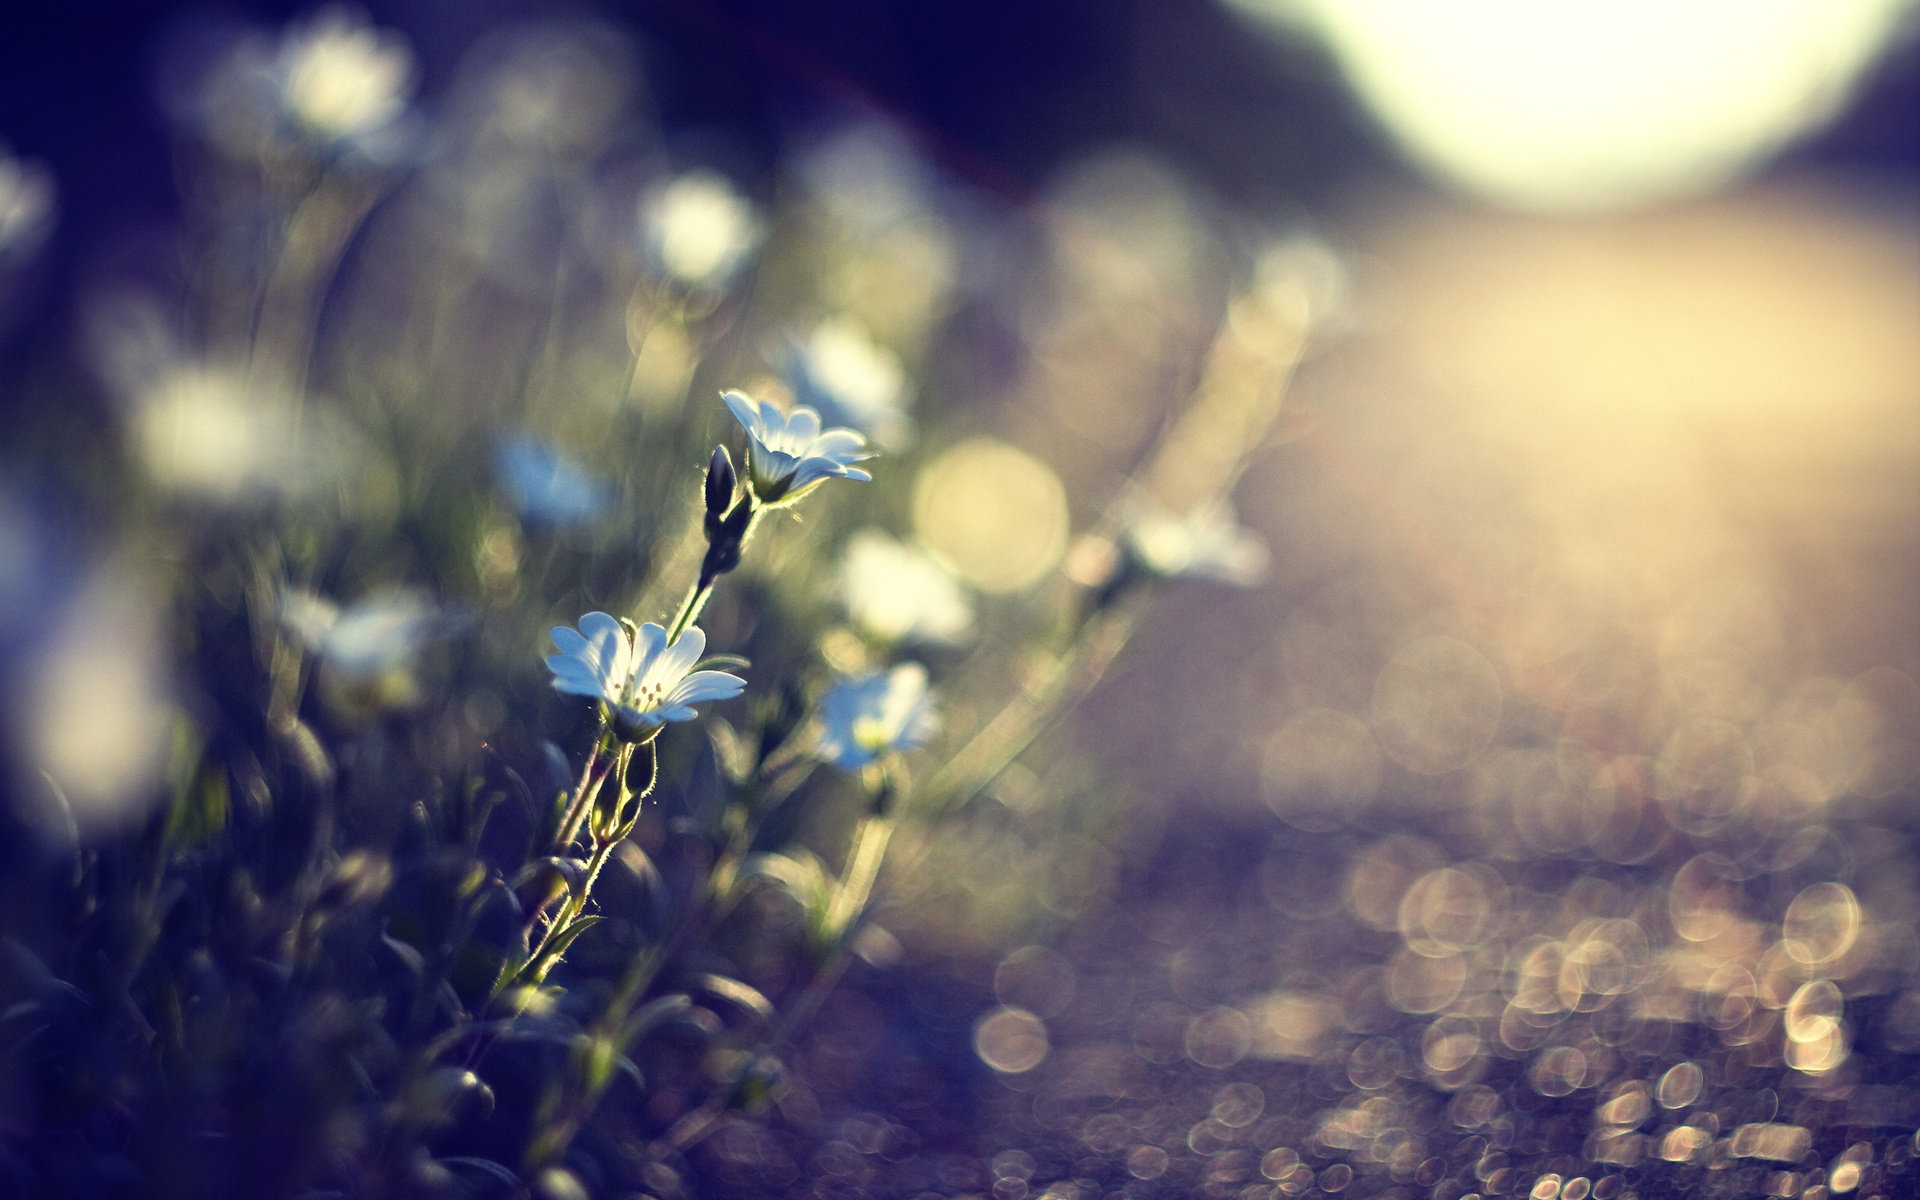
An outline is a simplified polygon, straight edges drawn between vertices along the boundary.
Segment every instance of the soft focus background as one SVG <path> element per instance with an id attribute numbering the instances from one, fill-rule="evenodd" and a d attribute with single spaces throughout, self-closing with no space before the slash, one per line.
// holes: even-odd
<path id="1" fill-rule="evenodd" d="M 1040 459 L 1065 487 L 1064 511 L 1015 517 L 1035 578 L 1048 574 L 1204 374 L 1237 271 L 1283 237 L 1333 333 L 1314 347 L 1232 499 L 1272 554 L 1258 586 L 1174 586 L 1082 711 L 898 878 L 878 918 L 899 944 L 853 970 L 793 1059 L 793 1089 L 770 1119 L 716 1136 L 692 1176 L 713 1195 L 1433 1196 L 1912 1196 L 1920 1186 L 1920 468 L 1920 58 L 1911 3 L 1425 3 L 1370 0 L 556 5 L 414 1 L 365 6 L 414 44 L 421 109 L 472 121 L 476 81 L 522 46 L 571 37 L 598 55 L 554 119 L 578 124 L 583 177 L 616 189 L 635 161 L 718 171 L 767 210 L 806 180 L 863 263 L 828 289 L 917 365 L 917 391 L 943 434 L 990 433 Z M 309 14 L 310 7 L 115 3 L 12 14 L 0 43 L 0 133 L 24 167 L 0 179 L 0 666 L 25 664 L 49 596 L 126 649 L 98 660 L 126 745 L 161 742 L 146 714 L 165 697 L 135 585 L 41 544 L 109 544 L 100 472 L 123 420 L 90 330 L 114 289 L 176 277 L 172 238 L 200 220 L 169 134 L 169 92 L 212 30 Z M 552 249 L 490 214 L 477 187 L 464 247 L 510 320 Z M 927 517 L 918 529 L 984 593 L 1018 590 L 1005 545 L 970 549 Z M 13 694 L 9 772 L 36 753 L 82 761 Z M 378 291 L 381 240 L 424 236 L 387 211 L 349 283 Z M 555 369 L 548 387 L 596 377 L 590 360 Z M 1071 823 L 1041 800 L 1075 796 Z"/>

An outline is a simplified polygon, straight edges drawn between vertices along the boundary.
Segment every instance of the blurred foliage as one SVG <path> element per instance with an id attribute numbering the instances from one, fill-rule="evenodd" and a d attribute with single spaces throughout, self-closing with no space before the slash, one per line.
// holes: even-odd
<path id="1" fill-rule="evenodd" d="M 744 181 L 672 161 L 643 111 L 627 48 L 605 27 L 556 24 L 482 42 L 432 113 L 411 105 L 415 63 L 403 39 L 333 9 L 284 31 L 213 39 L 192 82 L 171 93 L 185 218 L 160 281 L 130 271 L 91 293 L 80 338 L 110 419 L 85 439 L 88 388 L 48 371 L 20 446 L 47 447 L 95 517 L 86 538 L 63 536 L 30 493 L 0 497 L 0 541 L 34 586 L 4 592 L 12 805 L 0 879 L 6 1184 L 22 1196 L 559 1196 L 699 1191 L 701 1143 L 789 1094 L 781 1056 L 853 961 L 886 962 L 900 946 L 874 915 L 940 952 L 983 954 L 1077 915 L 1109 886 L 1112 785 L 1061 741 L 1022 761 L 1121 653 L 1152 583 L 1184 574 L 1247 581 L 1265 561 L 1221 499 L 1264 434 L 1328 286 L 1331 258 L 1302 242 L 1233 250 L 1226 268 L 1174 234 L 1147 249 L 1195 272 L 1192 304 L 1148 313 L 1143 362 L 1186 357 L 1199 399 L 1180 415 L 1181 385 L 1096 361 L 1136 324 L 1137 283 L 1099 234 L 1063 230 L 1039 265 L 1021 262 L 1033 232 L 934 174 L 889 130 L 855 126 L 801 145 L 780 178 Z M 539 657 L 592 611 L 701 631 L 748 691 L 661 727 L 616 683 L 604 701 L 555 691 Z M 774 478 L 812 436 L 741 428 L 715 397 L 730 387 L 870 438 L 872 482 Z M 1092 377 L 1052 396 L 1057 426 L 996 427 L 1009 354 Z M 1009 306 L 1026 289 L 1038 347 Z"/>

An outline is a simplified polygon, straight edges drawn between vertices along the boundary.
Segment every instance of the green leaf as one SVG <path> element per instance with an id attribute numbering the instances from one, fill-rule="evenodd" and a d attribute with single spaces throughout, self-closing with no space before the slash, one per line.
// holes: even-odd
<path id="1" fill-rule="evenodd" d="M 451 1169 L 457 1176 L 463 1169 L 477 1172 L 494 1180 L 512 1192 L 520 1189 L 521 1181 L 518 1175 L 500 1163 L 484 1158 L 468 1156 L 452 1156 L 435 1160 L 439 1165 Z"/>
<path id="2" fill-rule="evenodd" d="M 584 915 L 575 919 L 550 937 L 528 969 L 535 980 L 542 980 L 572 942 L 588 929 L 605 919 L 600 915 Z"/>
<path id="3" fill-rule="evenodd" d="M 763 994 L 743 982 L 716 974 L 706 973 L 696 976 L 694 983 L 695 989 L 728 1002 L 762 1024 L 770 1024 L 776 1014 L 774 1007 Z"/>
<path id="4" fill-rule="evenodd" d="M 639 1009 L 622 1025 L 614 1044 L 624 1052 L 634 1045 L 656 1026 L 678 1014 L 688 1011 L 693 1007 L 692 999 L 685 994 L 675 993 L 655 1000 Z"/>

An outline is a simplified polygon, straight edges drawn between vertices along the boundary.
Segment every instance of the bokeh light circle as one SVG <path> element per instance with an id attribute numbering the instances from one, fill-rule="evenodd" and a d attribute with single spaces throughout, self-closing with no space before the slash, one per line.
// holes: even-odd
<path id="1" fill-rule="evenodd" d="M 1014 447 L 992 439 L 976 438 L 953 447 L 924 468 L 916 483 L 913 510 L 916 530 L 929 549 L 969 584 L 988 594 L 1016 591 L 1037 582 L 1062 558 L 1067 542 L 1069 519 L 1066 495 L 1059 478 L 1045 464 Z"/>

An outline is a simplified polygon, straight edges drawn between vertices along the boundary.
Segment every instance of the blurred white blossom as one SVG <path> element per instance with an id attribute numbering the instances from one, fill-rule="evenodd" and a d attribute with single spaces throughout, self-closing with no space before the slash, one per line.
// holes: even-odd
<path id="1" fill-rule="evenodd" d="M 875 342 L 861 322 L 844 314 L 821 322 L 804 341 L 792 339 L 789 352 L 790 378 L 797 400 L 818 409 L 825 420 L 844 423 L 862 432 L 886 449 L 901 449 L 910 436 L 911 422 L 903 410 L 906 399 L 906 375 L 900 359 L 892 350 Z"/>
<path id="2" fill-rule="evenodd" d="M 886 755 L 919 747 L 938 731 L 939 721 L 928 686 L 928 675 L 922 664 L 911 662 L 898 665 L 887 672 L 845 679 L 829 690 L 820 703 L 822 730 L 818 747 L 819 757 L 841 770 L 853 772 Z"/>
<path id="3" fill-rule="evenodd" d="M 1119 512 L 1126 543 L 1133 560 L 1148 572 L 1163 577 L 1200 577 L 1246 586 L 1260 579 L 1268 566 L 1269 553 L 1264 541 L 1235 522 L 1231 508 L 1222 500 L 1203 502 L 1182 518 L 1174 515 L 1137 490 L 1124 499 Z"/>
<path id="4" fill-rule="evenodd" d="M 14 157 L 4 143 L 0 143 L 0 264 L 28 257 L 38 248 L 52 225 L 57 191 L 51 174 L 39 163 Z"/>
<path id="5" fill-rule="evenodd" d="M 723 177 L 711 171 L 697 170 L 685 174 L 641 200 L 640 215 L 644 242 L 654 262 L 672 278 L 687 286 L 720 286 L 726 282 L 758 244 L 763 233 L 750 203 Z"/>
<path id="6" fill-rule="evenodd" d="M 286 30 L 274 70 L 282 110 L 292 125 L 323 144 L 361 137 L 390 126 L 408 105 L 414 58 L 404 39 L 394 32 L 376 29 L 349 9 L 335 7 L 322 10 L 309 22 Z"/>
<path id="7" fill-rule="evenodd" d="M 974 613 L 963 589 L 944 567 L 921 548 L 901 543 L 875 529 L 857 532 L 848 543 L 839 578 L 840 596 L 854 622 L 868 634 L 886 641 L 913 641 L 949 645 L 961 642 L 972 634 Z"/>
<path id="8" fill-rule="evenodd" d="M 155 798 L 171 725 L 162 645 L 156 615 L 166 607 L 128 571 L 110 566 L 97 569 L 12 679 L 0 679 L 30 777 L 19 780 L 16 795 L 37 801 L 25 815 L 48 828 L 82 834 L 121 825 L 139 816 Z"/>
<path id="9" fill-rule="evenodd" d="M 338 6 L 322 9 L 309 21 L 288 26 L 277 41 L 256 31 L 238 37 L 205 75 L 192 83 L 176 101 L 183 117 L 235 157 L 257 157 L 303 147 L 322 154 L 350 153 L 374 160 L 390 159 L 397 153 L 413 83 L 414 57 L 405 39 L 396 32 L 374 28 L 360 12 Z"/>
<path id="10" fill-rule="evenodd" d="M 319 412 L 308 412 L 297 423 L 287 398 L 249 382 L 242 367 L 180 361 L 169 366 L 147 388 L 132 398 L 130 429 L 132 443 L 154 481 L 167 488 L 208 499 L 227 501 L 263 494 L 291 496 L 311 492 L 322 483 L 339 478 L 349 464 L 349 435 L 338 422 Z"/>

